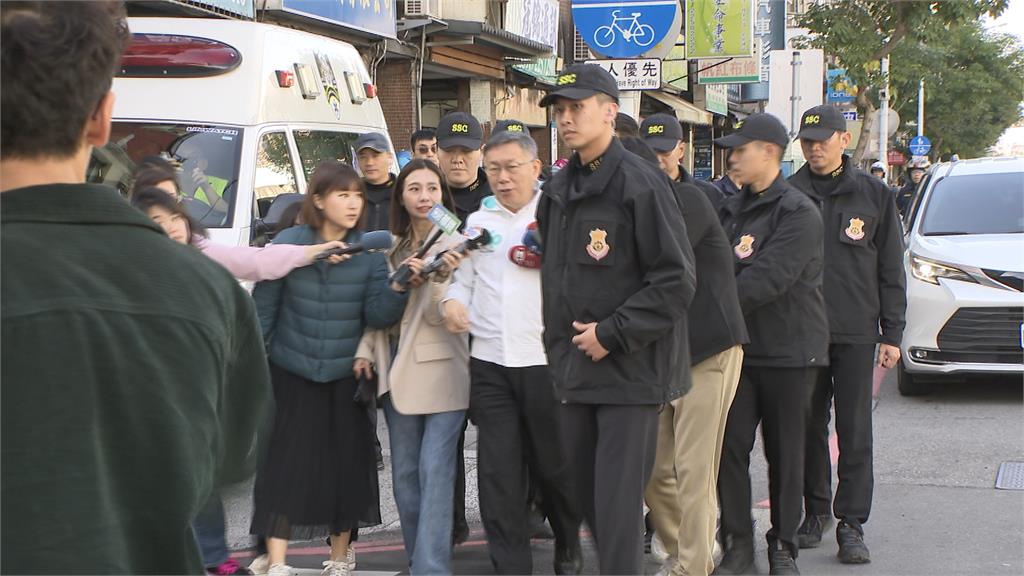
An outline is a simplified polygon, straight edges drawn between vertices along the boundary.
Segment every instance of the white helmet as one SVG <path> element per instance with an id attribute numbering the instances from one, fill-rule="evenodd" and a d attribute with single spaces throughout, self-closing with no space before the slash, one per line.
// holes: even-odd
<path id="1" fill-rule="evenodd" d="M 910 162 L 908 166 L 908 170 L 912 169 L 916 169 L 927 170 L 931 165 L 929 158 L 925 156 L 926 157 L 914 157 Z"/>
<path id="2" fill-rule="evenodd" d="M 877 170 L 881 171 L 884 175 L 886 172 L 886 166 L 880 161 L 875 161 L 871 166 L 870 171 L 874 171 Z"/>

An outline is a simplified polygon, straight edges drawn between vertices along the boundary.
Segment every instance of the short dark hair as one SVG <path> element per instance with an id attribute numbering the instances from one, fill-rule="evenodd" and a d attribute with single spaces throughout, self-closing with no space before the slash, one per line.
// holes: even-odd
<path id="1" fill-rule="evenodd" d="M 177 175 L 173 168 L 168 163 L 167 167 L 152 164 L 150 165 L 140 165 L 133 176 L 133 181 L 129 193 L 129 197 L 133 196 L 136 190 L 146 187 L 152 187 L 166 181 L 172 181 L 178 195 L 181 196 L 181 189 L 177 179 Z"/>
<path id="2" fill-rule="evenodd" d="M 436 174 L 440 181 L 442 193 L 442 204 L 451 212 L 455 213 L 454 199 L 443 173 L 434 162 L 424 159 L 413 159 L 403 168 L 397 178 L 392 194 L 390 209 L 390 231 L 397 236 L 407 236 L 411 223 L 411 218 L 402 203 L 402 197 L 406 180 L 411 173 L 419 170 L 426 169 Z"/>
<path id="3" fill-rule="evenodd" d="M 130 200 L 132 206 L 145 214 L 153 207 L 163 208 L 172 214 L 184 218 L 187 224 L 190 238 L 195 235 L 207 237 L 208 233 L 201 223 L 190 214 L 183 203 L 170 196 L 165 190 L 152 186 L 145 186 L 135 190 Z"/>
<path id="4" fill-rule="evenodd" d="M 320 230 L 324 226 L 325 220 L 321 209 L 317 208 L 314 202 L 316 197 L 323 197 L 331 192 L 341 190 L 357 190 L 363 194 L 363 205 L 356 228 L 361 229 L 365 226 L 366 213 L 365 208 L 366 201 L 365 197 L 366 189 L 363 181 L 356 171 L 349 165 L 339 161 L 330 160 L 320 163 L 310 177 L 302 207 L 301 216 L 303 223 L 316 230 Z"/>
<path id="5" fill-rule="evenodd" d="M 123 2 L 111 0 L 55 2 L 37 0 L 33 1 L 5 1 L 0 4 L 0 36 L 4 39 L 0 59 L 0 83 L 3 87 L 0 99 L 0 158 L 68 158 L 77 152 L 86 123 L 111 88 L 113 75 L 119 67 L 129 35 Z"/>
<path id="6" fill-rule="evenodd" d="M 429 128 L 425 128 L 413 132 L 410 139 L 410 147 L 414 149 L 418 141 L 436 139 L 436 130 Z"/>

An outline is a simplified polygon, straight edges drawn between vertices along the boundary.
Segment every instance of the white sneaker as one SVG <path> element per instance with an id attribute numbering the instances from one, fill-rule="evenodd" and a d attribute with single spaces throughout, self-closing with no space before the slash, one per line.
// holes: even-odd
<path id="1" fill-rule="evenodd" d="M 324 569 L 322 571 L 322 576 L 351 576 L 351 569 L 347 557 L 345 560 L 335 561 L 328 560 L 323 562 Z"/>
<path id="2" fill-rule="evenodd" d="M 347 552 L 345 561 L 348 563 L 350 571 L 354 571 L 356 567 L 356 555 L 353 547 L 350 545 Z"/>
<path id="3" fill-rule="evenodd" d="M 248 570 L 255 575 L 267 575 L 269 568 L 269 558 L 267 554 L 263 554 L 256 557 L 248 567 Z"/>
<path id="4" fill-rule="evenodd" d="M 273 565 L 269 567 L 267 574 L 269 576 L 292 576 L 292 567 L 282 563 L 278 563 Z"/>
<path id="5" fill-rule="evenodd" d="M 665 562 L 669 557 L 669 556 L 657 532 L 654 533 L 651 544 L 651 554 L 658 562 Z"/>
<path id="6" fill-rule="evenodd" d="M 674 569 L 677 562 L 677 558 L 669 556 L 664 561 L 660 570 L 656 574 L 656 576 L 670 576 Z"/>

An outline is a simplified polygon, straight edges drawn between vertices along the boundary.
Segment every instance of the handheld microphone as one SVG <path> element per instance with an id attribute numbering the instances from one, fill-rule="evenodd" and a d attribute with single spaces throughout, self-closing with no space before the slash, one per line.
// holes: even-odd
<path id="1" fill-rule="evenodd" d="M 407 287 L 413 276 L 413 272 L 411 268 L 408 264 L 403 264 L 389 277 L 389 283 L 396 283 L 404 289 Z M 438 228 L 412 257 L 422 259 L 431 246 L 438 240 L 444 231 Z"/>
<path id="2" fill-rule="evenodd" d="M 337 248 L 324 251 L 315 256 L 314 260 L 323 260 L 331 256 L 340 255 L 356 254 L 365 251 L 378 251 L 390 249 L 393 243 L 393 238 L 389 231 L 383 230 L 365 233 L 361 238 L 359 243 L 355 243 L 342 248 Z"/>
<path id="3" fill-rule="evenodd" d="M 487 229 L 479 228 L 466 229 L 467 240 L 452 250 L 450 250 L 463 255 L 471 251 L 479 249 L 490 244 L 492 237 Z M 449 251 L 447 250 L 438 254 L 421 272 L 421 276 L 425 278 L 441 269 L 445 264 L 442 256 Z"/>
<path id="4" fill-rule="evenodd" d="M 510 248 L 508 255 L 510 261 L 517 265 L 525 268 L 536 269 L 541 268 L 541 256 L 525 245 L 518 245 Z"/>
<path id="5" fill-rule="evenodd" d="M 538 255 L 542 254 L 543 250 L 540 233 L 535 222 L 531 222 L 528 226 L 522 238 L 522 243 L 531 253 Z"/>

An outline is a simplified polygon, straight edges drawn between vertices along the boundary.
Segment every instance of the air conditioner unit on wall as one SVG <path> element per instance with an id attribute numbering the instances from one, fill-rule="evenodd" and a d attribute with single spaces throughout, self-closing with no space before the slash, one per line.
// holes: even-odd
<path id="1" fill-rule="evenodd" d="M 419 18 L 428 17 L 441 18 L 441 0 L 405 0 L 404 5 L 404 18 Z"/>
<path id="2" fill-rule="evenodd" d="M 574 29 L 573 61 L 578 63 L 595 58 L 594 57 L 579 31 Z"/>

